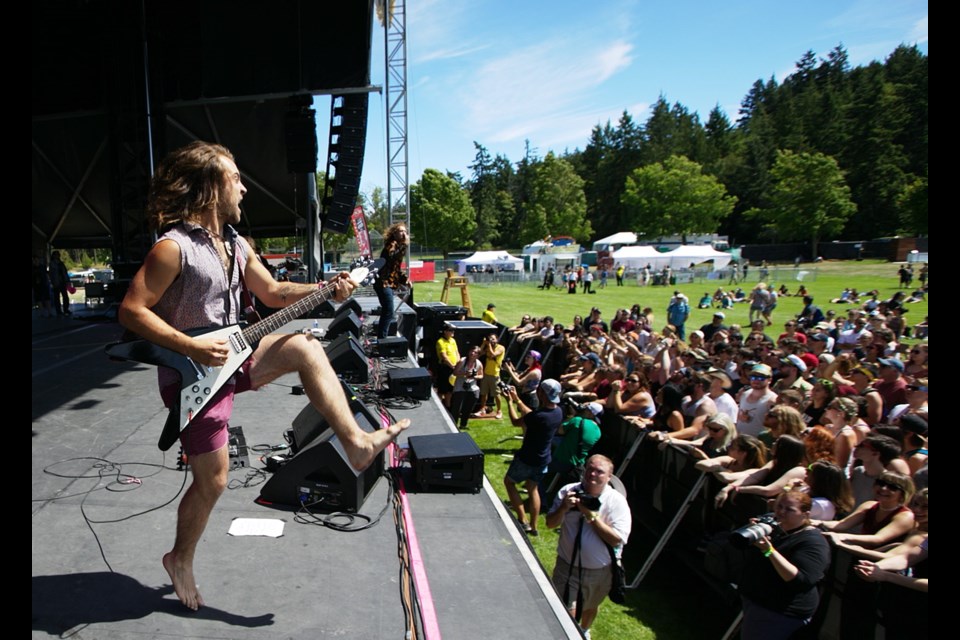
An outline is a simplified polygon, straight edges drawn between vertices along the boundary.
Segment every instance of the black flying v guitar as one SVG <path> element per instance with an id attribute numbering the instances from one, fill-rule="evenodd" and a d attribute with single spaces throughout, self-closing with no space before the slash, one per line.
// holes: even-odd
<path id="1" fill-rule="evenodd" d="M 263 337 L 313 309 L 334 295 L 337 281 L 333 280 L 297 302 L 275 312 L 264 319 L 247 326 L 240 324 L 216 328 L 205 328 L 183 331 L 187 335 L 226 341 L 230 351 L 226 363 L 219 367 L 203 365 L 186 356 L 143 339 L 116 343 L 107 346 L 106 353 L 111 359 L 126 360 L 166 367 L 176 370 L 180 374 L 181 388 L 177 402 L 172 406 L 158 444 L 160 450 L 167 451 L 179 437 L 180 433 L 230 379 L 252 354 Z M 385 261 L 364 259 L 351 265 L 350 278 L 363 286 L 370 285 Z"/>

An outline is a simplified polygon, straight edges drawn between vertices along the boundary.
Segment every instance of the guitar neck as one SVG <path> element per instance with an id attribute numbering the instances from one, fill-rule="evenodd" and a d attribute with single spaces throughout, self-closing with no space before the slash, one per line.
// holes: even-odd
<path id="1" fill-rule="evenodd" d="M 242 333 L 246 341 L 251 345 L 255 345 L 265 336 L 295 319 L 311 311 L 316 307 L 333 296 L 336 286 L 336 280 L 333 280 L 300 300 L 270 315 L 266 318 L 247 327 Z"/>

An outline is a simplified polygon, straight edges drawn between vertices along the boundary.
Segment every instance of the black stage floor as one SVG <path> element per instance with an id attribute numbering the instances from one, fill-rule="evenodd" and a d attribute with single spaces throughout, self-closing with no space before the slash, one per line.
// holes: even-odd
<path id="1" fill-rule="evenodd" d="M 328 638 L 529 639 L 579 637 L 526 540 L 486 479 L 480 493 L 419 492 L 406 485 L 404 512 L 414 555 L 402 562 L 390 482 L 382 476 L 365 500 L 359 513 L 379 522 L 363 531 L 348 532 L 296 521 L 294 510 L 271 509 L 257 503 L 262 484 L 260 453 L 249 452 L 249 467 L 231 470 L 229 487 L 214 509 L 197 553 L 194 570 L 206 604 L 198 613 L 186 610 L 176 598 L 160 559 L 173 543 L 176 509 L 186 477 L 176 466 L 177 445 L 164 454 L 155 445 L 167 414 L 157 394 L 155 367 L 109 361 L 102 349 L 121 335 L 120 327 L 106 316 L 77 308 L 73 319 L 32 318 L 32 636 L 106 640 L 126 638 Z M 261 390 L 237 395 L 231 427 L 241 427 L 248 446 L 284 444 L 283 435 L 306 404 L 306 397 L 291 392 L 299 380 L 291 374 Z M 428 400 L 389 410 L 396 419 L 407 417 L 414 423 L 399 440 L 402 446 L 411 435 L 446 433 L 456 431 L 434 395 Z M 236 518 L 283 521 L 282 537 L 244 537 L 227 534 Z M 411 589 L 402 565 L 411 565 L 418 611 L 410 623 Z M 374 359 L 373 368 L 414 367 L 413 360 L 383 362 Z"/>

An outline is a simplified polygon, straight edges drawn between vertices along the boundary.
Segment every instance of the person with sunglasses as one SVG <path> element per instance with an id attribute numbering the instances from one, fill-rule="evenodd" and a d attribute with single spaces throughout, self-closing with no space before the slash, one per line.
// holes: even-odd
<path id="1" fill-rule="evenodd" d="M 914 379 L 923 377 L 924 378 L 928 377 L 928 344 L 917 344 L 912 347 L 909 352 L 909 358 L 905 364 L 904 373 L 905 377 Z"/>
<path id="2" fill-rule="evenodd" d="M 605 400 L 605 408 L 613 412 L 625 416 L 637 416 L 647 419 L 652 419 L 656 412 L 656 407 L 649 389 L 649 384 L 645 376 L 639 372 L 634 372 L 627 375 L 625 379 L 612 381 L 610 394 Z"/>
<path id="3" fill-rule="evenodd" d="M 870 549 L 874 549 L 890 543 L 899 543 L 913 530 L 915 523 L 915 515 L 907 505 L 915 490 L 913 482 L 909 476 L 891 471 L 884 471 L 874 482 L 874 500 L 870 500 L 858 505 L 851 514 L 839 521 L 820 521 L 815 523 L 832 539 Z M 850 533 L 859 529 L 860 533 Z"/>
<path id="4" fill-rule="evenodd" d="M 750 387 L 742 391 L 739 401 L 739 410 L 737 424 L 737 431 L 758 437 L 764 427 L 764 419 L 769 410 L 775 403 L 777 396 L 770 388 L 770 383 L 772 376 L 772 369 L 766 364 L 757 364 L 750 370 L 749 377 Z"/>
<path id="5" fill-rule="evenodd" d="M 910 500 L 914 491 L 914 485 L 909 476 L 885 470 L 874 482 L 875 500 L 865 502 L 856 508 L 853 513 L 839 521 L 825 521 L 813 523 L 824 530 L 828 541 L 872 549 L 903 541 L 915 527 L 915 515 L 906 505 Z M 840 638 L 871 637 L 876 626 L 876 586 L 860 580 L 856 577 L 855 564 L 851 564 L 846 576 L 840 614 Z M 860 533 L 849 533 L 859 528 Z"/>

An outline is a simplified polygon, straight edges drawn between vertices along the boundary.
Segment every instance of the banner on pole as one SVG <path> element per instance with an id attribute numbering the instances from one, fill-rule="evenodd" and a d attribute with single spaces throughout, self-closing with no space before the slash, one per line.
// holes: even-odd
<path id="1" fill-rule="evenodd" d="M 363 207 L 358 205 L 354 209 L 351 218 L 360 255 L 367 257 L 372 257 L 371 252 L 369 235 L 364 214 Z"/>

